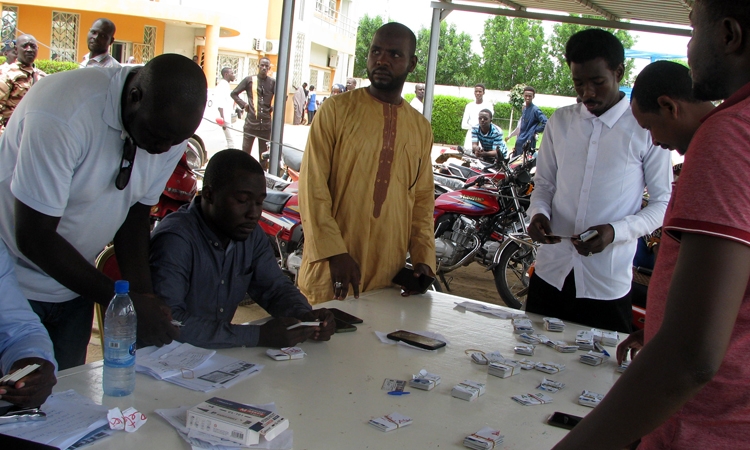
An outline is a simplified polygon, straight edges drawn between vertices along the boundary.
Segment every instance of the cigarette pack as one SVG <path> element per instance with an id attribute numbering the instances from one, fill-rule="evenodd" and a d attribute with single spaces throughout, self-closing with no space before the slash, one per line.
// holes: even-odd
<path id="1" fill-rule="evenodd" d="M 529 334 L 534 332 L 533 325 L 530 319 L 513 319 L 512 322 L 514 329 L 514 333 L 518 334 L 525 333 Z"/>
<path id="2" fill-rule="evenodd" d="M 556 318 L 545 317 L 543 319 L 545 323 L 545 328 L 547 331 L 558 332 L 563 332 L 565 327 L 565 323 L 560 319 Z"/>
<path id="3" fill-rule="evenodd" d="M 535 348 L 535 347 L 536 346 L 528 344 L 530 345 L 519 345 L 514 347 L 514 350 L 516 354 L 518 354 L 528 356 L 533 356 Z"/>
<path id="4" fill-rule="evenodd" d="M 542 372 L 550 374 L 555 374 L 565 369 L 566 365 L 552 362 L 546 362 L 542 363 L 538 363 L 535 365 L 535 369 Z"/>
<path id="5" fill-rule="evenodd" d="M 617 331 L 611 331 L 595 329 L 590 330 L 594 336 L 594 340 L 606 346 L 613 347 L 617 346 L 619 339 L 619 335 Z"/>
<path id="6" fill-rule="evenodd" d="M 594 407 L 598 405 L 600 401 L 604 398 L 604 395 L 585 390 L 584 390 L 579 397 L 579 404 L 589 407 Z"/>
<path id="7" fill-rule="evenodd" d="M 530 393 L 513 396 L 512 399 L 517 402 L 525 406 L 529 406 L 536 405 L 552 403 L 553 399 L 545 394 L 541 392 L 535 393 Z"/>
<path id="8" fill-rule="evenodd" d="M 544 378 L 537 388 L 548 392 L 555 393 L 565 387 L 565 383 L 558 382 Z"/>
<path id="9" fill-rule="evenodd" d="M 523 358 L 523 359 L 516 361 L 520 366 L 522 370 L 529 370 L 534 369 L 537 363 L 533 361 L 526 358 Z"/>
<path id="10" fill-rule="evenodd" d="M 580 356 L 580 362 L 586 364 L 594 366 L 602 365 L 601 364 L 609 359 L 609 355 L 605 353 L 598 353 L 593 351 L 589 351 L 588 353 Z"/>
<path id="11" fill-rule="evenodd" d="M 285 360 L 300 359 L 304 358 L 306 354 L 301 348 L 297 347 L 285 347 L 287 348 L 275 349 L 268 349 L 266 352 L 267 355 L 273 359 L 279 361 Z"/>
<path id="12" fill-rule="evenodd" d="M 507 378 L 514 375 L 519 374 L 521 369 L 520 364 L 511 360 L 507 360 L 502 363 L 498 363 L 494 362 L 489 364 L 488 369 L 488 374 L 491 375 L 502 378 Z"/>
<path id="13" fill-rule="evenodd" d="M 261 436 L 270 441 L 289 427 L 289 421 L 273 412 L 223 399 L 214 397 L 188 410 L 187 417 L 187 428 L 196 430 L 210 435 L 228 440 L 245 446 L 258 444 Z"/>
<path id="14" fill-rule="evenodd" d="M 572 353 L 576 352 L 579 348 L 579 346 L 570 344 L 564 341 L 549 341 L 553 343 L 552 347 L 559 352 L 564 353 Z"/>
<path id="15" fill-rule="evenodd" d="M 441 383 L 441 376 L 427 372 L 424 368 L 417 374 L 413 375 L 411 380 L 409 381 L 409 385 L 414 388 L 425 390 L 430 390 Z"/>
<path id="16" fill-rule="evenodd" d="M 463 446 L 476 450 L 488 450 L 498 448 L 503 444 L 504 436 L 500 434 L 500 431 L 489 427 L 485 427 L 466 437 L 463 442 Z"/>
<path id="17" fill-rule="evenodd" d="M 541 343 L 540 339 L 536 336 L 525 333 L 521 333 L 519 336 L 519 340 L 527 344 L 530 344 L 535 345 Z"/>
<path id="18" fill-rule="evenodd" d="M 465 400 L 470 401 L 476 400 L 479 396 L 483 395 L 485 391 L 485 384 L 472 381 L 468 380 L 465 380 L 452 388 L 451 395 L 454 397 Z"/>
<path id="19" fill-rule="evenodd" d="M 410 425 L 412 422 L 411 418 L 396 412 L 379 417 L 371 419 L 368 423 L 381 431 L 387 432 Z"/>
<path id="20" fill-rule="evenodd" d="M 575 343 L 579 346 L 580 349 L 587 350 L 594 350 L 594 337 L 593 332 L 584 330 L 579 330 L 576 335 L 576 339 Z"/>

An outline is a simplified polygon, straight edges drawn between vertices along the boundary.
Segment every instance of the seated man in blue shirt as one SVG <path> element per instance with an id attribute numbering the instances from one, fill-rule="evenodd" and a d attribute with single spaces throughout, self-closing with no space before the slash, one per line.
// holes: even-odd
<path id="1" fill-rule="evenodd" d="M 180 340 L 203 348 L 220 348 L 243 346 L 288 347 L 306 340 L 328 340 L 336 328 L 332 314 L 324 309 L 313 310 L 309 303 L 279 267 L 268 239 L 261 228 L 257 226 L 266 192 L 264 172 L 259 163 L 241 150 L 223 150 L 212 157 L 207 166 L 201 195 L 164 219 L 152 234 L 150 264 L 155 293 L 164 299 L 171 310 L 173 318 L 182 322 Z M 247 294 L 274 317 L 262 326 L 231 324 L 238 305 Z M 286 328 L 300 321 L 321 321 L 321 326 Z"/>
<path id="2" fill-rule="evenodd" d="M 0 377 L 14 372 L 31 364 L 40 364 L 40 368 L 13 384 L 0 386 L 0 399 L 21 407 L 36 407 L 42 405 L 50 394 L 57 381 L 55 375 L 56 367 L 52 343 L 47 332 L 20 289 L 13 270 L 13 264 L 4 243 L 0 240 Z"/>
<path id="3" fill-rule="evenodd" d="M 508 149 L 503 139 L 503 132 L 498 126 L 492 123 L 492 112 L 488 109 L 482 109 L 478 115 L 479 125 L 472 128 L 472 150 L 475 155 L 485 161 L 490 162 L 495 162 L 497 157 L 507 158 Z"/>

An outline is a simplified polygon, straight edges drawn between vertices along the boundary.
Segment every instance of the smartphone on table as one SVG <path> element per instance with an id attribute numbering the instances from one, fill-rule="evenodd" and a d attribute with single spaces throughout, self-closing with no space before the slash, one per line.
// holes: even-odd
<path id="1" fill-rule="evenodd" d="M 577 416 L 560 412 L 555 412 L 548 418 L 547 423 L 550 425 L 570 430 L 572 429 L 584 418 Z"/>
<path id="2" fill-rule="evenodd" d="M 357 330 L 357 327 L 351 324 L 341 320 L 337 318 L 335 318 L 335 327 L 336 325 L 335 333 L 337 333 L 352 332 Z"/>
<path id="3" fill-rule="evenodd" d="M 404 267 L 400 270 L 392 280 L 393 283 L 404 287 L 408 291 L 424 294 L 434 281 L 434 279 L 423 274 L 418 277 L 414 277 L 414 269 Z"/>
<path id="4" fill-rule="evenodd" d="M 403 330 L 399 330 L 388 334 L 386 338 L 397 341 L 402 341 L 417 347 L 429 350 L 436 350 L 445 346 L 446 346 L 446 342 L 434 339 Z"/>
<path id="5" fill-rule="evenodd" d="M 333 314 L 334 318 L 342 321 L 349 324 L 358 324 L 363 323 L 362 319 L 339 309 L 335 308 L 325 308 Z"/>

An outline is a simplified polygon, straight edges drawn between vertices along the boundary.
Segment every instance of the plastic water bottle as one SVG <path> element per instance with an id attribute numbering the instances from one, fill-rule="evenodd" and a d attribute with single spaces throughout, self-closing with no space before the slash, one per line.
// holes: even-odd
<path id="1" fill-rule="evenodd" d="M 118 397 L 130 395 L 134 391 L 135 383 L 136 338 L 137 322 L 136 315 L 132 301 L 128 295 L 129 289 L 128 281 L 118 280 L 115 284 L 115 294 L 106 311 L 104 321 L 104 356 L 103 389 L 105 395 Z"/>

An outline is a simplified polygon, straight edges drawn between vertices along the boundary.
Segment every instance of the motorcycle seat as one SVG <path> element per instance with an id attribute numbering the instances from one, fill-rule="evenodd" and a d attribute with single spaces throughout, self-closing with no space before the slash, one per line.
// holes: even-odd
<path id="1" fill-rule="evenodd" d="M 266 197 L 263 202 L 263 210 L 270 212 L 279 214 L 283 212 L 283 209 L 288 200 L 292 197 L 292 194 L 286 192 L 282 192 L 274 191 L 269 190 Z"/>

